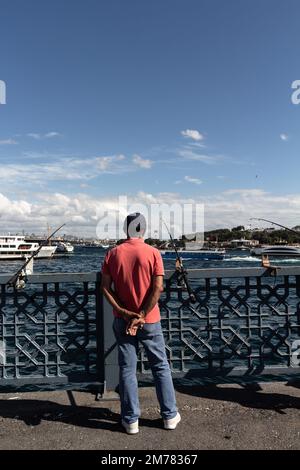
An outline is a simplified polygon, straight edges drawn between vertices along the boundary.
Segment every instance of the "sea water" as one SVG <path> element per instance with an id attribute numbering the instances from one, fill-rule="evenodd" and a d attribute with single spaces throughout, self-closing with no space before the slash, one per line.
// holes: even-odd
<path id="1" fill-rule="evenodd" d="M 100 271 L 105 256 L 106 250 L 99 248 L 75 247 L 73 254 L 55 256 L 51 259 L 44 260 L 40 259 L 34 262 L 34 273 L 71 273 L 96 272 Z M 187 271 L 190 269 L 227 268 L 233 267 L 236 268 L 258 267 L 262 264 L 260 258 L 250 256 L 248 252 L 240 251 L 236 251 L 227 253 L 223 260 L 200 260 L 192 259 L 183 261 Z M 211 281 L 212 289 L 210 293 L 210 299 L 209 303 L 213 322 L 218 310 L 220 302 L 216 288 L 216 278 Z M 14 273 L 22 266 L 22 261 L 0 261 L 0 273 Z M 272 265 L 281 266 L 295 266 L 300 265 L 300 259 L 272 259 Z M 200 286 L 199 294 L 200 298 L 205 297 L 205 280 L 191 279 L 191 285 L 195 290 Z M 243 278 L 237 278 L 235 279 L 223 279 L 222 284 L 228 286 L 233 289 L 238 286 L 242 286 L 245 282 Z M 188 311 L 189 320 L 187 325 L 196 331 L 199 327 L 199 318 Z M 247 298 L 247 303 L 254 312 L 256 311 L 257 298 L 254 291 L 253 298 Z M 175 261 L 170 259 L 164 261 L 165 270 L 175 270 Z M 270 284 L 272 288 L 274 283 L 281 282 L 279 276 L 278 279 L 274 278 L 264 278 L 264 284 Z M 178 303 L 173 295 L 173 300 L 169 300 L 168 307 L 171 309 L 178 310 Z M 235 329 L 236 319 L 234 315 L 225 321 Z M 203 319 L 207 315 L 205 307 L 201 307 L 198 312 L 198 316 Z M 240 364 L 240 358 L 238 362 L 234 354 L 231 360 L 229 357 L 232 366 Z M 289 304 L 296 305 L 299 299 L 293 299 L 291 294 L 288 300 Z M 236 306 L 242 315 L 246 313 L 243 306 Z M 225 289 L 222 293 L 226 298 L 230 292 Z M 238 300 L 233 297 L 231 304 L 238 304 Z M 270 312 L 265 311 L 269 322 L 273 319 L 269 318 Z M 26 289 L 30 290 L 35 288 L 29 284 Z M 191 370 L 198 365 L 190 363 Z M 243 297 L 244 289 L 238 293 Z M 183 297 L 186 298 L 187 293 L 183 293 Z M 90 309 L 94 309 L 94 305 L 90 305 Z M 31 333 L 35 330 L 33 325 L 32 329 Z M 278 321 L 274 316 L 274 322 Z M 165 294 L 161 294 L 163 299 Z M 284 310 L 284 304 L 281 308 Z M 225 310 L 222 314 L 226 314 Z"/>
<path id="2" fill-rule="evenodd" d="M 83 272 L 100 271 L 106 252 L 104 249 L 95 247 L 75 247 L 74 253 L 64 255 L 56 255 L 50 259 L 39 259 L 34 261 L 34 273 L 68 273 L 72 272 L 76 273 Z M 188 259 L 184 260 L 184 264 L 187 269 L 198 269 L 236 267 L 259 267 L 261 264 L 261 258 L 252 256 L 248 252 L 242 251 L 233 251 L 226 253 L 224 260 L 206 260 Z M 23 261 L 19 260 L 15 261 L 10 261 L 0 260 L 0 273 L 14 273 L 22 266 Z M 294 266 L 300 265 L 300 258 L 290 259 L 285 259 L 280 258 L 276 259 L 272 259 L 272 265 L 285 266 L 289 265 Z M 164 259 L 164 265 L 166 270 L 173 270 L 175 265 L 175 260 Z"/>

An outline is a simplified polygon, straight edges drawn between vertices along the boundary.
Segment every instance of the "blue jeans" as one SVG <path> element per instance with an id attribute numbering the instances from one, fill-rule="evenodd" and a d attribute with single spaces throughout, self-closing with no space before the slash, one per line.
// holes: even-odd
<path id="1" fill-rule="evenodd" d="M 138 384 L 136 374 L 137 362 L 138 342 L 140 341 L 144 346 L 154 379 L 157 397 L 160 405 L 162 419 L 170 419 L 175 417 L 177 412 L 175 393 L 169 365 L 167 359 L 164 339 L 160 322 L 156 323 L 146 323 L 142 329 L 138 329 L 136 336 L 131 336 L 126 334 L 126 322 L 120 318 L 115 318 L 113 328 L 116 338 L 118 346 L 118 358 L 120 371 L 119 380 L 119 389 L 121 405 L 121 416 L 124 421 L 130 424 L 136 421 L 140 415 L 140 411 L 138 393 Z"/>

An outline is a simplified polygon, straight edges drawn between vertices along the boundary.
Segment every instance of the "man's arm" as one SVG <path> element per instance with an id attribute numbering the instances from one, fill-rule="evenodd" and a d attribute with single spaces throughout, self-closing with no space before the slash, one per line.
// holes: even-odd
<path id="1" fill-rule="evenodd" d="M 161 275 L 157 276 L 153 276 L 152 285 L 152 289 L 149 296 L 145 299 L 144 303 L 140 312 L 141 316 L 145 318 L 149 312 L 153 309 L 158 302 L 160 298 L 160 296 L 163 291 L 163 277 L 164 276 Z"/>
<path id="2" fill-rule="evenodd" d="M 163 275 L 153 276 L 151 293 L 149 295 L 145 300 L 141 310 L 140 310 L 138 318 L 133 318 L 129 323 L 127 327 L 127 332 L 132 335 L 135 335 L 137 328 L 142 327 L 145 322 L 145 319 L 147 315 L 155 306 L 159 300 L 160 296 L 163 291 Z"/>
<path id="3" fill-rule="evenodd" d="M 122 318 L 126 320 L 130 320 L 135 318 L 139 318 L 141 316 L 137 312 L 133 312 L 123 307 L 115 292 L 112 289 L 112 277 L 108 274 L 102 274 L 101 283 L 101 289 L 105 297 L 110 304 L 114 309 Z"/>

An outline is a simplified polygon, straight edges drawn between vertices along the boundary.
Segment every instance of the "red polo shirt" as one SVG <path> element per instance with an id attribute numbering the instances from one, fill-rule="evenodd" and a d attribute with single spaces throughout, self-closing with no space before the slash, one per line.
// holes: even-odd
<path id="1" fill-rule="evenodd" d="M 125 308 L 134 312 L 139 312 L 146 298 L 150 295 L 152 287 L 152 279 L 154 275 L 164 275 L 164 270 L 162 258 L 160 252 L 156 249 L 145 243 L 143 239 L 137 238 L 129 238 L 121 244 L 109 251 L 106 255 L 102 269 L 103 274 L 109 274 L 112 278 L 116 293 Z M 160 321 L 160 313 L 158 303 L 146 316 L 146 323 L 154 323 Z M 121 317 L 114 311 L 115 317 Z"/>

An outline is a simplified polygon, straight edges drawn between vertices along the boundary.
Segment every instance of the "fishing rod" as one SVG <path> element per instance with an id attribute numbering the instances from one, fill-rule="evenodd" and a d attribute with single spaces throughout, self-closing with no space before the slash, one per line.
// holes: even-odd
<path id="1" fill-rule="evenodd" d="M 280 224 L 263 218 L 250 218 L 250 220 L 255 220 L 267 222 L 280 227 L 291 232 L 295 234 L 299 237 L 300 237 L 300 232 L 298 232 L 295 230 Z"/>
<path id="2" fill-rule="evenodd" d="M 169 229 L 167 225 L 163 219 L 163 222 L 166 228 L 170 238 L 171 243 L 176 255 L 176 271 L 178 275 L 178 285 L 182 287 L 185 287 L 189 295 L 189 301 L 192 303 L 196 303 L 196 297 L 192 289 L 189 284 L 188 278 L 188 274 L 183 265 L 182 260 L 179 255 L 178 251 L 172 236 Z"/>
<path id="3" fill-rule="evenodd" d="M 6 285 L 9 287 L 13 287 L 17 289 L 19 289 L 24 288 L 27 280 L 26 269 L 27 266 L 35 256 L 39 253 L 43 246 L 46 246 L 50 240 L 60 229 L 66 225 L 65 223 L 62 225 L 53 232 L 45 241 L 41 243 L 36 251 L 31 255 L 17 272 L 7 281 Z"/>

